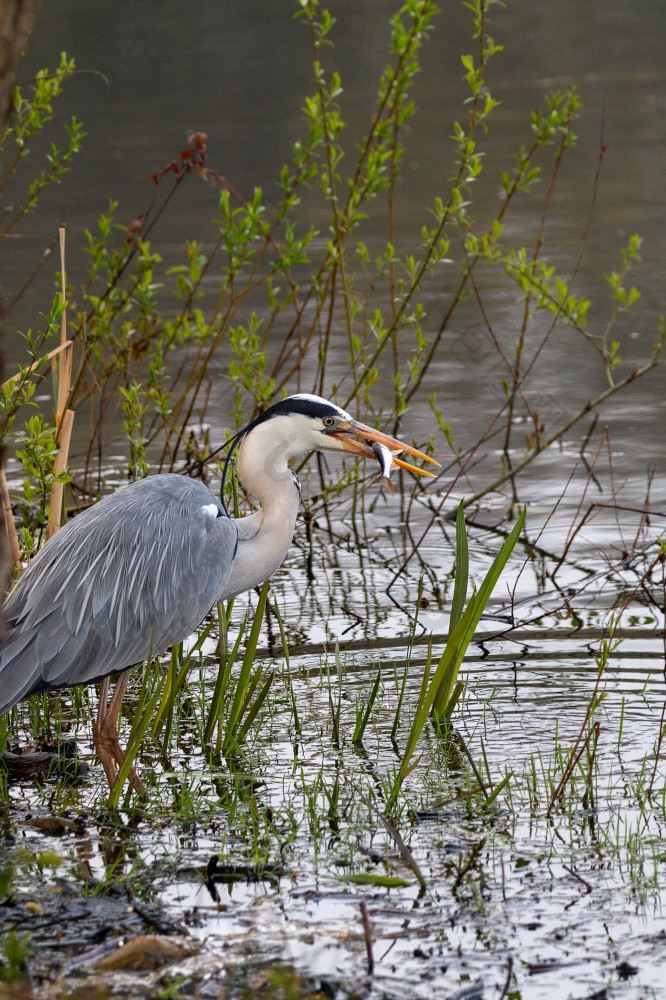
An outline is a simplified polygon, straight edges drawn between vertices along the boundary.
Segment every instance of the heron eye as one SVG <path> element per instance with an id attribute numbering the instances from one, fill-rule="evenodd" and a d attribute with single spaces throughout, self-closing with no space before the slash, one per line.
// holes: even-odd
<path id="1" fill-rule="evenodd" d="M 331 416 L 326 416 L 328 417 L 323 418 L 323 422 L 324 426 L 329 427 L 331 427 L 335 425 L 335 418 Z"/>

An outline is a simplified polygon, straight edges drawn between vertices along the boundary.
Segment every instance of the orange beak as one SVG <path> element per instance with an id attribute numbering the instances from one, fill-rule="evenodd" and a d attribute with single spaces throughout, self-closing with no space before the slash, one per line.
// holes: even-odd
<path id="1" fill-rule="evenodd" d="M 376 460 L 377 456 L 368 446 L 354 438 L 358 437 L 385 445 L 394 453 L 393 464 L 420 476 L 435 477 L 434 473 L 424 470 L 395 457 L 396 453 L 402 452 L 439 467 L 438 462 L 418 449 L 369 426 L 358 422 L 353 421 L 348 431 L 331 431 L 331 435 L 339 440 L 344 451 Z"/>

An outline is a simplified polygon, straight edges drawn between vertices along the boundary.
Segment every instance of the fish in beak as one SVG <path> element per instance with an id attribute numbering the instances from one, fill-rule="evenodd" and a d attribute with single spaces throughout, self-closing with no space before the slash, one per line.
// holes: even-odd
<path id="1" fill-rule="evenodd" d="M 395 492 L 390 478 L 391 472 L 394 467 L 394 456 L 392 452 L 386 445 L 374 442 L 371 447 L 379 463 L 381 470 L 380 474 L 373 482 L 373 484 L 383 483 L 391 494 Z"/>
<path id="2" fill-rule="evenodd" d="M 402 468 L 415 474 L 434 478 L 436 474 L 423 469 L 396 457 L 399 453 L 404 453 L 439 467 L 439 463 L 431 457 L 418 449 L 365 424 L 352 420 L 347 428 L 338 428 L 328 433 L 339 440 L 342 449 L 353 454 L 375 459 L 379 462 L 381 470 L 381 478 L 393 492 L 390 482 L 390 473 L 393 467 Z M 369 448 L 363 441 L 373 442 Z"/>

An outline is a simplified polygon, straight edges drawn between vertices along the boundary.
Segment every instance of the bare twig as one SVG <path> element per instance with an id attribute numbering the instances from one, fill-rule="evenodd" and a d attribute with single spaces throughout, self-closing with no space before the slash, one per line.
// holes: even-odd
<path id="1" fill-rule="evenodd" d="M 362 919 L 367 958 L 368 970 L 368 974 L 372 975 L 374 971 L 374 964 L 373 949 L 370 923 L 366 904 L 363 900 L 360 904 L 360 910 Z"/>

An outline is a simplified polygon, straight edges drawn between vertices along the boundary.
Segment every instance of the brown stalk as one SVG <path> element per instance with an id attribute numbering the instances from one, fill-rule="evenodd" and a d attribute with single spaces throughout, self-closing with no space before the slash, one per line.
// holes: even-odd
<path id="1" fill-rule="evenodd" d="M 63 473 L 66 469 L 74 415 L 74 410 L 66 409 L 58 425 L 58 437 L 59 449 L 54 462 L 53 472 L 56 477 Z M 53 482 L 49 502 L 50 510 L 49 521 L 46 530 L 46 539 L 51 538 L 60 528 L 63 500 L 64 482 Z"/>
<path id="2" fill-rule="evenodd" d="M 66 341 L 55 348 L 42 358 L 39 358 L 26 368 L 20 369 L 16 374 L 12 376 L 3 383 L 3 388 L 10 384 L 11 382 L 15 382 L 24 377 L 43 365 L 47 361 L 58 355 L 71 345 L 71 341 Z"/>
<path id="3" fill-rule="evenodd" d="M 67 337 L 65 258 L 65 226 L 59 228 L 61 268 L 61 286 L 63 302 L 63 310 L 61 320 L 61 337 L 60 352 L 55 363 L 55 373 L 57 380 L 56 426 L 56 441 L 58 452 L 54 464 L 54 479 L 63 474 L 67 464 L 74 414 L 74 410 L 66 408 L 71 392 L 72 362 L 72 344 Z M 50 511 L 48 524 L 46 530 L 46 540 L 50 538 L 59 530 L 63 503 L 63 483 L 55 481 L 52 485 L 49 505 Z"/>
<path id="4" fill-rule="evenodd" d="M 14 520 L 12 513 L 10 497 L 7 483 L 5 475 L 4 468 L 0 464 L 0 498 L 9 545 L 12 570 L 20 565 L 20 548 Z"/>

